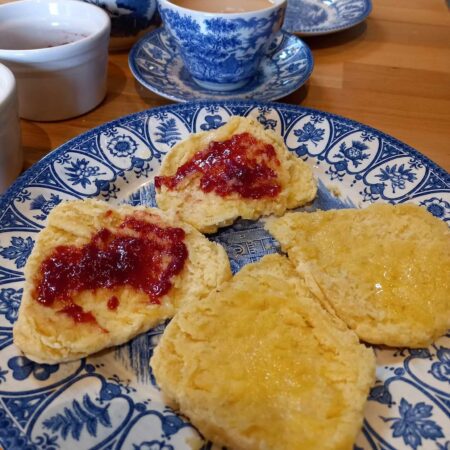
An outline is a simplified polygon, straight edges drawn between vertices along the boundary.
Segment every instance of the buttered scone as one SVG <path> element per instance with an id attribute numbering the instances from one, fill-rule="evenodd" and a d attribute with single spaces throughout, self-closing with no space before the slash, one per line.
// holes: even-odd
<path id="1" fill-rule="evenodd" d="M 429 344 L 450 328 L 450 234 L 447 225 L 420 207 L 412 204 L 402 204 L 394 206 L 386 204 L 374 204 L 365 209 L 334 210 L 310 213 L 290 213 L 281 218 L 268 221 L 266 228 L 279 242 L 314 291 L 322 300 L 324 305 L 330 308 L 365 341 L 375 344 L 384 344 L 390 346 L 421 347 Z"/>
<path id="2" fill-rule="evenodd" d="M 231 280 L 209 295 L 205 300 L 182 307 L 168 326 L 150 362 L 157 381 L 168 401 L 185 414 L 207 439 L 235 450 L 336 450 L 351 449 L 362 422 L 364 405 L 375 374 L 375 358 L 372 350 L 359 343 L 357 336 L 338 319 L 325 311 L 300 279 L 288 259 L 279 255 L 269 255 L 256 263 L 247 265 Z"/>
<path id="3" fill-rule="evenodd" d="M 213 131 L 197 133 L 175 146 L 167 155 L 163 161 L 159 176 L 155 177 L 156 200 L 160 209 L 176 211 L 182 219 L 201 231 L 207 233 L 215 232 L 220 227 L 229 225 L 239 217 L 255 220 L 264 215 L 274 214 L 278 216 L 283 214 L 286 210 L 298 207 L 314 199 L 317 189 L 311 168 L 287 149 L 284 144 L 282 137 L 271 131 L 267 131 L 254 119 L 233 116 L 227 124 Z"/>
<path id="4" fill-rule="evenodd" d="M 64 202 L 50 212 L 47 228 L 40 232 L 25 268 L 25 286 L 18 319 L 14 327 L 14 343 L 31 359 L 38 362 L 52 363 L 77 359 L 114 345 L 121 344 L 172 316 L 181 304 L 203 298 L 221 283 L 231 277 L 228 258 L 223 248 L 209 241 L 193 228 L 154 208 L 124 206 L 113 207 L 106 203 L 94 200 Z"/>

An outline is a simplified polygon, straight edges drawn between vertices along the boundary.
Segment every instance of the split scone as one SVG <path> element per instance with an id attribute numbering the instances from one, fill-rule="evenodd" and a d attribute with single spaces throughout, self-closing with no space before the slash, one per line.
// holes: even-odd
<path id="1" fill-rule="evenodd" d="M 314 199 L 317 189 L 311 168 L 287 149 L 284 144 L 282 137 L 271 131 L 267 131 L 254 119 L 233 116 L 226 125 L 212 131 L 198 133 L 179 143 L 168 153 L 163 161 L 159 175 L 155 178 L 156 200 L 160 209 L 176 211 L 182 219 L 202 232 L 211 233 L 222 227 L 232 224 L 239 217 L 255 220 L 264 215 L 274 214 L 280 216 L 288 209 L 296 208 Z"/>
<path id="2" fill-rule="evenodd" d="M 235 450 L 326 450 L 351 449 L 362 424 L 364 404 L 375 375 L 375 358 L 372 350 L 359 343 L 356 334 L 347 328 L 344 323 L 324 310 L 303 283 L 286 257 L 270 254 L 257 263 L 246 265 L 240 272 L 201 302 L 191 303 L 182 307 L 168 326 L 151 359 L 153 373 L 167 400 L 187 416 L 206 438 Z"/>
<path id="3" fill-rule="evenodd" d="M 268 220 L 266 229 L 280 242 L 283 249 L 324 305 L 332 310 L 366 342 L 391 346 L 420 347 L 430 344 L 450 327 L 450 233 L 446 224 L 433 216 L 421 207 L 411 204 L 390 205 L 386 204 L 374 204 L 365 209 L 334 210 L 310 213 L 290 213 L 281 218 Z"/>
<path id="4" fill-rule="evenodd" d="M 228 259 L 223 247 L 209 241 L 193 228 L 154 208 L 124 206 L 114 207 L 104 202 L 93 200 L 64 202 L 50 212 L 47 227 L 40 232 L 25 268 L 25 286 L 18 319 L 14 327 L 14 343 L 31 359 L 38 362 L 53 363 L 77 359 L 114 345 L 121 344 L 172 316 L 182 303 L 203 298 L 218 285 L 232 276 Z"/>

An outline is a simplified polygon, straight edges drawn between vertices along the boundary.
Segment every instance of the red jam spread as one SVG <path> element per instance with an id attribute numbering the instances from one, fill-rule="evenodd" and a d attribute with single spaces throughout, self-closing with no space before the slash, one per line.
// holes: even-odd
<path id="1" fill-rule="evenodd" d="M 88 322 L 97 323 L 97 322 L 94 316 L 91 312 L 85 312 L 82 307 L 78 305 L 73 303 L 69 303 L 68 305 L 63 307 L 59 312 L 64 314 L 70 317 L 77 323 L 84 323 Z"/>
<path id="2" fill-rule="evenodd" d="M 163 185 L 173 191 L 186 177 L 199 177 L 201 190 L 207 193 L 212 191 L 220 196 L 225 197 L 235 193 L 244 198 L 255 199 L 266 197 L 275 197 L 282 190 L 277 177 L 276 169 L 280 164 L 273 146 L 264 142 L 246 132 L 233 136 L 224 142 L 211 142 L 206 149 L 196 153 L 193 158 L 178 168 L 176 174 L 172 176 L 163 176 L 155 177 L 155 186 L 158 190 Z"/>
<path id="3" fill-rule="evenodd" d="M 90 312 L 84 312 L 81 307 L 73 303 L 72 296 L 82 291 L 103 288 L 113 289 L 122 286 L 129 286 L 147 294 L 150 302 L 160 304 L 159 298 L 168 293 L 172 286 L 171 278 L 182 271 L 189 252 L 184 242 L 185 232 L 180 228 L 168 227 L 164 228 L 143 219 L 142 213 L 126 217 L 115 231 L 104 228 L 93 235 L 89 242 L 81 247 L 66 245 L 56 247 L 48 258 L 44 260 L 40 268 L 40 277 L 35 294 L 36 300 L 45 306 L 56 305 L 61 313 L 71 316 L 75 322 L 96 321 Z M 109 309 L 116 309 L 119 303 L 117 297 L 111 297 L 106 304 Z"/>
<path id="4" fill-rule="evenodd" d="M 115 296 L 113 296 L 108 300 L 107 305 L 108 309 L 113 311 L 117 309 L 119 305 L 119 299 Z"/>

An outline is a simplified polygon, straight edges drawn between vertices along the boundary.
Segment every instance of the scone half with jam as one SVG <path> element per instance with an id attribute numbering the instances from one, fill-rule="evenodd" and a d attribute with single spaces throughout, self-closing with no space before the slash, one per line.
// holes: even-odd
<path id="1" fill-rule="evenodd" d="M 351 450 L 362 424 L 364 404 L 375 376 L 375 358 L 372 350 L 359 343 L 357 335 L 340 320 L 326 311 L 308 289 L 286 257 L 279 255 L 268 255 L 256 263 L 247 265 L 231 280 L 225 283 L 201 302 L 191 303 L 181 308 L 166 329 L 151 359 L 151 366 L 157 382 L 169 403 L 187 416 L 206 438 L 218 445 L 237 450 Z"/>
<path id="2" fill-rule="evenodd" d="M 267 220 L 266 228 L 280 243 L 282 248 L 296 267 L 301 277 L 305 278 L 325 307 L 329 308 L 366 342 L 396 347 L 423 347 L 430 344 L 450 328 L 450 232 L 447 224 L 432 215 L 422 207 L 412 204 L 375 204 L 363 209 L 354 209 L 319 211 L 311 213 L 289 213 L 280 218 Z"/>
<path id="3" fill-rule="evenodd" d="M 14 327 L 14 342 L 33 362 L 54 363 L 81 358 L 105 348 L 124 343 L 168 318 L 172 317 L 181 304 L 201 299 L 231 276 L 228 258 L 223 247 L 209 241 L 194 228 L 155 208 L 123 206 L 114 207 L 104 202 L 93 200 L 64 202 L 52 210 L 48 218 L 48 225 L 37 237 L 35 245 L 25 267 L 25 285 L 17 322 Z"/>
<path id="4" fill-rule="evenodd" d="M 280 217 L 286 210 L 301 206 L 313 200 L 317 192 L 317 188 L 311 168 L 294 154 L 288 151 L 281 136 L 270 130 L 266 130 L 254 119 L 235 116 L 226 124 L 216 130 L 198 133 L 177 144 L 164 158 L 159 175 L 155 178 L 156 198 L 158 206 L 164 211 L 176 211 L 180 218 L 202 232 L 211 233 L 222 227 L 232 224 L 238 218 L 255 220 L 263 216 L 273 214 Z"/>

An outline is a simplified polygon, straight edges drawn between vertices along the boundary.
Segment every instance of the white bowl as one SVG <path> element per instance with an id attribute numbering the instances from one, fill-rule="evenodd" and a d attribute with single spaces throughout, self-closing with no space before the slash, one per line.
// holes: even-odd
<path id="1" fill-rule="evenodd" d="M 106 92 L 106 81 L 110 20 L 107 14 L 99 7 L 75 0 L 23 0 L 0 5 L 0 62 L 8 66 L 13 72 L 18 83 L 19 105 L 19 113 L 21 117 L 32 120 L 45 121 L 61 120 L 80 115 L 92 109 L 102 101 Z"/>
<path id="2" fill-rule="evenodd" d="M 18 113 L 18 107 L 16 85 L 15 79 L 11 71 L 0 63 L 0 193 L 1 195 L 21 171 L 23 162 L 23 157 L 20 139 L 20 133 Z"/>

